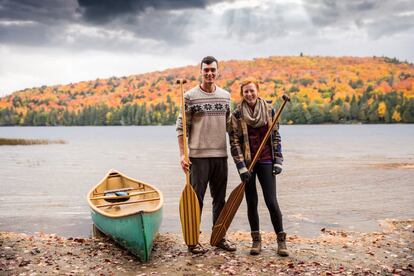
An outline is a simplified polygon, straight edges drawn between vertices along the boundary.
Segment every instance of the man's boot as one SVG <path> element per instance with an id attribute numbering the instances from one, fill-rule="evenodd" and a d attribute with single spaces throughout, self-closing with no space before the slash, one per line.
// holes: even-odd
<path id="1" fill-rule="evenodd" d="M 261 250 L 261 236 L 260 231 L 253 231 L 251 232 L 252 240 L 252 247 L 250 251 L 251 256 L 252 255 L 256 255 L 260 254 Z"/>
<path id="2" fill-rule="evenodd" d="M 200 245 L 202 244 L 198 244 L 194 246 L 188 246 L 188 252 L 195 254 L 200 254 L 200 255 L 204 254 L 208 252 L 208 249 L 203 247 L 203 246 Z"/>
<path id="3" fill-rule="evenodd" d="M 216 246 L 221 249 L 229 252 L 233 252 L 236 251 L 236 247 L 233 243 L 229 241 L 225 238 L 224 238 L 219 242 L 220 243 Z"/>
<path id="4" fill-rule="evenodd" d="M 284 232 L 281 232 L 277 233 L 277 239 L 278 247 L 277 254 L 284 257 L 289 256 L 289 254 L 287 250 L 286 243 L 286 233 Z"/>

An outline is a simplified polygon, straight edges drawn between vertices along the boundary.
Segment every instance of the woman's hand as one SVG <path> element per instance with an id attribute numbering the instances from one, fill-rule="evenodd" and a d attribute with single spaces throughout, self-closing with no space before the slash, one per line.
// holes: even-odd
<path id="1" fill-rule="evenodd" d="M 242 182 L 246 182 L 249 181 L 250 177 L 251 179 L 251 173 L 248 171 L 245 172 L 240 174 L 240 179 L 241 177 Z"/>
<path id="2" fill-rule="evenodd" d="M 273 163 L 273 167 L 272 171 L 273 175 L 277 175 L 281 173 L 282 171 L 282 165 L 275 163 L 274 165 Z"/>

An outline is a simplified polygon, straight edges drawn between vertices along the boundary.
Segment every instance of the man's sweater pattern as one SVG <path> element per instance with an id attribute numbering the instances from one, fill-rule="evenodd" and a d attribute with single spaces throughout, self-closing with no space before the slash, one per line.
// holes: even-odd
<path id="1" fill-rule="evenodd" d="M 230 124 L 230 94 L 226 91 L 216 86 L 216 90 L 211 93 L 204 92 L 198 85 L 184 94 L 187 125 L 187 129 L 189 145 L 189 156 L 197 158 L 214 157 L 227 157 L 226 136 L 226 132 Z M 182 112 L 181 110 L 177 121 L 177 132 L 178 136 L 183 135 L 182 126 Z"/>

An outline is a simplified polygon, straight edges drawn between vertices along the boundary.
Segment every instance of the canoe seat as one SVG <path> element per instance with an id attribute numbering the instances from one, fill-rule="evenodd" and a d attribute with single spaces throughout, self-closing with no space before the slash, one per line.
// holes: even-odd
<path id="1" fill-rule="evenodd" d="M 130 199 L 129 193 L 125 191 L 117 191 L 113 192 L 109 192 L 105 193 L 103 198 L 105 201 L 113 203 L 118 202 L 122 202 L 126 201 Z"/>

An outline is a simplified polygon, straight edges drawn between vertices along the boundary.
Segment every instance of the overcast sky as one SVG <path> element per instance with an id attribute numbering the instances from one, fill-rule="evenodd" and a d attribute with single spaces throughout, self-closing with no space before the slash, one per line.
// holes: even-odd
<path id="1" fill-rule="evenodd" d="M 219 60 L 242 59 L 280 55 L 297 55 L 301 52 L 308 55 L 339 56 L 388 56 L 414 62 L 414 0 L 236 0 L 232 1 L 212 0 L 121 0 L 0 0 L 0 97 L 17 90 L 35 86 L 61 84 L 93 79 L 135 74 L 198 63 L 201 58 L 207 55 L 215 55 Z"/>

